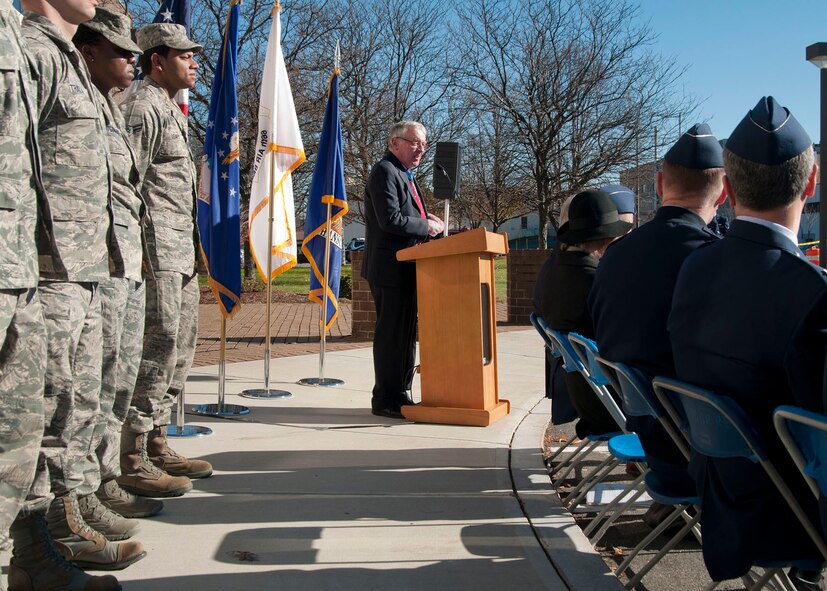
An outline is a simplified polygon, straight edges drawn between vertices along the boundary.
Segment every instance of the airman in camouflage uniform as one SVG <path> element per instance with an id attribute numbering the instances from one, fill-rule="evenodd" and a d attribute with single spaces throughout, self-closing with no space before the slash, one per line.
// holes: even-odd
<path id="1" fill-rule="evenodd" d="M 196 338 L 199 291 L 195 267 L 198 244 L 196 217 L 196 172 L 188 144 L 187 119 L 172 99 L 177 91 L 194 86 L 197 67 L 193 56 L 202 47 L 189 40 L 182 25 L 152 24 L 138 30 L 136 39 L 143 53 L 139 61 L 146 77 L 138 90 L 124 100 L 121 106 L 142 179 L 141 190 L 149 211 L 146 233 L 152 277 L 147 279 L 147 299 L 143 352 L 136 387 L 123 434 L 121 462 L 122 476 L 117 480 L 124 489 L 141 496 L 177 496 L 191 489 L 191 483 L 183 484 L 181 478 L 209 477 L 213 469 L 208 462 L 187 459 L 171 450 L 167 444 L 166 429 L 171 419 L 171 410 L 183 390 L 193 358 Z M 147 451 L 152 464 L 170 476 L 160 480 L 146 461 Z"/>
<path id="2" fill-rule="evenodd" d="M 103 364 L 100 402 L 102 419 L 95 428 L 91 460 L 98 463 L 99 473 L 87 473 L 85 483 L 78 489 L 81 495 L 94 492 L 103 505 L 125 517 L 147 517 L 157 513 L 164 507 L 161 501 L 135 496 L 120 488 L 115 478 L 121 475 L 119 453 L 122 427 L 130 405 L 142 351 L 145 303 L 145 288 L 143 280 L 144 246 L 142 227 L 146 207 L 137 186 L 140 180 L 133 151 L 125 135 L 123 116 L 110 96 L 111 89 L 128 87 L 134 76 L 135 53 L 142 53 L 132 39 L 132 21 L 127 16 L 99 6 L 93 19 L 79 26 L 73 40 L 88 66 L 93 84 L 100 94 L 107 134 L 113 178 L 114 237 L 124 263 L 122 276 L 114 276 L 99 283 L 103 323 Z M 133 520 L 112 520 L 99 526 L 86 519 L 88 523 L 103 533 L 124 536 L 138 528 Z"/>
<path id="3" fill-rule="evenodd" d="M 20 508 L 33 480 L 43 429 L 43 393 L 46 358 L 46 332 L 39 298 L 36 290 L 38 275 L 35 235 L 38 199 L 36 170 L 39 166 L 33 120 L 36 116 L 31 100 L 31 81 L 19 32 L 19 16 L 7 0 L 0 0 L 0 234 L 3 238 L 0 242 L 0 473 L 3 492 L 0 496 L 0 534 L 5 537 Z"/>
<path id="4" fill-rule="evenodd" d="M 98 283 L 110 276 L 110 254 L 116 273 L 123 260 L 114 244 L 108 248 L 112 219 L 111 206 L 111 171 L 100 102 L 82 59 L 70 40 L 80 22 L 94 16 L 94 3 L 89 0 L 25 0 L 23 30 L 36 89 L 36 104 L 40 115 L 38 129 L 41 153 L 43 187 L 49 205 L 53 248 L 40 251 L 40 292 L 45 316 L 48 340 L 45 393 L 45 427 L 41 450 L 46 465 L 39 464 L 31 499 L 43 494 L 46 478 L 54 497 L 47 515 L 51 535 L 62 543 L 74 563 L 82 567 L 121 569 L 146 555 L 138 541 L 115 545 L 86 523 L 81 511 L 89 515 L 98 511 L 95 494 L 78 498 L 78 491 L 88 474 L 99 470 L 88 454 L 100 412 L 99 402 L 102 350 L 101 313 Z"/>

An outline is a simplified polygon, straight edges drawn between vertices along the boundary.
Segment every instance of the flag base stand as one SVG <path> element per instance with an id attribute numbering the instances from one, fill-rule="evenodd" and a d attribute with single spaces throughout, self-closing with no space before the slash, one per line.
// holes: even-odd
<path id="1" fill-rule="evenodd" d="M 177 399 L 176 417 L 175 424 L 171 424 L 167 426 L 167 436 L 172 437 L 181 438 L 198 437 L 212 435 L 213 433 L 212 429 L 208 427 L 188 424 L 185 424 L 185 407 L 184 403 L 185 391 L 182 389 Z"/>
<path id="2" fill-rule="evenodd" d="M 284 399 L 292 397 L 292 393 L 285 390 L 272 389 L 266 388 L 268 389 L 249 389 L 242 391 L 239 395 L 242 397 L 254 399 Z"/>
<path id="3" fill-rule="evenodd" d="M 187 424 L 179 428 L 177 425 L 169 425 L 167 429 L 167 437 L 199 437 L 212 435 L 213 431 L 209 427 Z"/>
<path id="4" fill-rule="evenodd" d="M 202 405 L 194 405 L 191 411 L 193 414 L 220 417 L 227 417 L 245 415 L 250 414 L 250 409 L 246 406 L 234 404 L 202 404 Z"/>
<path id="5" fill-rule="evenodd" d="M 297 383 L 301 385 L 313 386 L 330 387 L 336 387 L 344 385 L 346 383 L 342 380 L 333 378 L 322 378 L 314 377 L 312 378 L 306 378 L 300 379 Z"/>

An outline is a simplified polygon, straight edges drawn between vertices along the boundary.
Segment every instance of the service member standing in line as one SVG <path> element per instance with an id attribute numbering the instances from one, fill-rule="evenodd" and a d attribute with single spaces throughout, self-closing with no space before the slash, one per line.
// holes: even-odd
<path id="1" fill-rule="evenodd" d="M 26 14 L 22 25 L 36 90 L 36 105 L 39 113 L 38 132 L 42 170 L 42 179 L 53 230 L 51 252 L 40 252 L 38 288 L 43 306 L 48 339 L 45 390 L 45 427 L 41 450 L 46 462 L 39 462 L 35 481 L 27 503 L 47 502 L 54 495 L 48 511 L 48 529 L 74 563 L 83 568 L 122 569 L 146 555 L 138 541 L 114 545 L 84 520 L 101 512 L 96 495 L 77 496 L 88 472 L 97 472 L 97 465 L 87 456 L 100 412 L 99 404 L 102 349 L 100 303 L 97 283 L 110 277 L 108 239 L 111 221 L 110 202 L 111 181 L 105 135 L 98 99 L 80 55 L 70 40 L 80 23 L 94 17 L 95 0 L 23 0 Z M 116 263 L 120 258 L 114 249 L 111 254 Z"/>
<path id="2" fill-rule="evenodd" d="M 132 23 L 128 16 L 98 6 L 94 19 L 79 26 L 73 40 L 89 69 L 92 82 L 100 93 L 106 127 L 113 181 L 114 235 L 124 262 L 124 275 L 100 282 L 103 325 L 103 365 L 101 395 L 102 419 L 96 427 L 92 460 L 98 463 L 100 470 L 84 483 L 89 492 L 94 491 L 105 506 L 125 517 L 147 517 L 158 513 L 164 507 L 161 501 L 133 495 L 122 489 L 115 480 L 121 473 L 119 456 L 121 432 L 132 397 L 142 350 L 145 306 L 145 289 L 142 272 L 143 254 L 142 222 L 146 207 L 138 189 L 139 179 L 135 156 L 125 135 L 123 116 L 109 94 L 113 88 L 126 88 L 134 78 L 135 53 L 142 53 L 132 38 Z M 128 535 L 137 529 L 137 523 L 132 520 L 112 520 L 95 529 Z"/>
<path id="3" fill-rule="evenodd" d="M 146 280 L 146 315 L 143 351 L 135 390 L 122 436 L 120 485 L 133 494 L 154 497 L 178 496 L 192 489 L 190 478 L 208 477 L 213 468 L 207 461 L 187 459 L 168 447 L 166 435 L 173 406 L 183 390 L 192 362 L 196 343 L 199 291 L 196 269 L 197 236 L 196 213 L 196 172 L 188 144 L 187 120 L 173 99 L 177 91 L 194 87 L 198 67 L 194 56 L 202 47 L 188 39 L 183 26 L 171 24 L 150 24 L 137 31 L 137 42 L 143 53 L 139 62 L 146 77 L 138 90 L 128 97 L 121 106 L 132 147 L 136 153 L 141 182 L 140 190 L 148 208 L 149 218 L 146 231 L 149 260 L 153 275 Z"/>
<path id="4" fill-rule="evenodd" d="M 65 561 L 56 550 L 46 525 L 47 501 L 28 505 L 19 513 L 33 480 L 43 432 L 43 400 L 46 359 L 46 328 L 36 287 L 38 280 L 38 264 L 35 234 L 39 207 L 48 216 L 39 176 L 40 165 L 36 134 L 36 113 L 32 99 L 33 89 L 20 32 L 20 15 L 7 0 L 0 0 L 0 163 L 0 230 L 4 238 L 0 243 L 0 322 L 3 330 L 0 342 L 0 482 L 0 533 L 4 536 L 10 531 L 14 545 L 8 572 L 9 589 L 55 588 L 78 590 L 86 588 L 102 591 L 120 589 L 115 577 L 92 577 Z"/>

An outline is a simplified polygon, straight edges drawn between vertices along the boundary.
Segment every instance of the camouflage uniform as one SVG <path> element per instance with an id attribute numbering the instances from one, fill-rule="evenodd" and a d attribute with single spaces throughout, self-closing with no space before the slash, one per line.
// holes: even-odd
<path id="1" fill-rule="evenodd" d="M 46 361 L 46 333 L 40 301 L 36 289 L 38 277 L 35 233 L 39 192 L 37 187 L 39 164 L 33 122 L 36 116 L 31 98 L 32 84 L 21 40 L 18 14 L 6 0 L 0 0 L 0 234 L 4 237 L 0 242 L 0 485 L 0 535 L 5 537 L 26 496 L 33 479 L 43 431 L 43 378 Z"/>
<path id="2" fill-rule="evenodd" d="M 110 267 L 107 247 L 112 215 L 109 204 L 111 182 L 104 124 L 96 91 L 78 52 L 57 26 L 41 15 L 27 12 L 22 23 L 33 75 L 36 82 L 43 183 L 53 230 L 50 243 L 40 250 L 40 294 L 43 305 L 48 338 L 45 396 L 45 430 L 41 449 L 49 474 L 44 474 L 40 463 L 32 497 L 43 493 L 47 476 L 53 495 L 64 496 L 81 485 L 87 473 L 97 473 L 97 465 L 88 458 L 95 426 L 100 419 L 101 317 L 98 282 L 109 277 Z"/>
<path id="3" fill-rule="evenodd" d="M 196 341 L 199 291 L 195 269 L 195 258 L 198 241 L 196 219 L 196 172 L 188 144 L 186 117 L 161 87 L 147 77 L 137 91 L 127 98 L 121 106 L 142 179 L 141 190 L 149 212 L 146 235 L 149 260 L 154 276 L 146 280 L 146 314 L 143 352 L 136 387 L 125 425 L 134 433 L 147 433 L 155 427 L 169 424 L 173 405 L 182 391 L 191 366 Z"/>
<path id="4" fill-rule="evenodd" d="M 131 402 L 141 356 L 144 330 L 145 290 L 143 279 L 143 243 L 142 228 L 145 206 L 138 190 L 139 178 L 135 157 L 123 131 L 124 123 L 122 114 L 111 98 L 101 96 L 113 176 L 113 190 L 114 236 L 124 263 L 123 276 L 103 280 L 99 286 L 102 310 L 103 352 L 102 377 L 100 400 L 102 419 L 96 427 L 93 439 L 93 453 L 90 460 L 98 463 L 100 474 L 87 474 L 87 479 L 78 494 L 85 495 L 97 490 L 101 480 L 106 481 L 120 476 L 120 446 L 121 430 Z"/>

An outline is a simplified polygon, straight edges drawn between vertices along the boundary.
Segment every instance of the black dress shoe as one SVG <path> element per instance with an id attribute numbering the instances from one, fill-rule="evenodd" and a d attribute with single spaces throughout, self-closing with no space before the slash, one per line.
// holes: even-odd
<path id="1" fill-rule="evenodd" d="M 404 419 L 404 417 L 399 409 L 385 408 L 373 408 L 371 411 L 373 415 L 389 418 L 396 419 Z"/>

